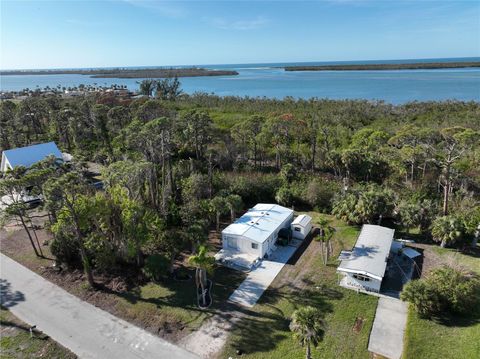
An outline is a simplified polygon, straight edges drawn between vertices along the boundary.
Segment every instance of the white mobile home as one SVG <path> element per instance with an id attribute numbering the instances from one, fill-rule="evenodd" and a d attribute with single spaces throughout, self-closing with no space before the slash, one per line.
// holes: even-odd
<path id="1" fill-rule="evenodd" d="M 276 249 L 275 244 L 281 229 L 290 229 L 290 225 L 293 220 L 293 210 L 274 204 L 258 204 L 250 209 L 241 217 L 222 231 L 222 250 L 215 256 L 219 260 L 230 260 L 243 267 L 250 267 L 255 261 L 271 254 Z"/>
<path id="2" fill-rule="evenodd" d="M 364 225 L 354 247 L 351 252 L 342 251 L 341 262 L 337 270 L 342 276 L 340 283 L 344 287 L 378 293 L 387 267 L 387 260 L 389 256 L 395 230 L 377 225 Z"/>
<path id="3" fill-rule="evenodd" d="M 307 215 L 303 214 L 298 216 L 294 219 L 294 220 L 291 225 L 291 229 L 293 238 L 300 239 L 302 240 L 306 238 L 310 232 L 312 228 L 312 218 Z"/>

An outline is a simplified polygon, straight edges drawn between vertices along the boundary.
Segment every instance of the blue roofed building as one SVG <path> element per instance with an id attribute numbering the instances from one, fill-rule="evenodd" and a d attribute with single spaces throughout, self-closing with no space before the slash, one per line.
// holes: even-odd
<path id="1" fill-rule="evenodd" d="M 0 171 L 5 172 L 19 166 L 29 167 L 38 162 L 52 155 L 59 159 L 63 160 L 63 155 L 54 142 L 48 142 L 34 145 L 6 150 L 2 152 Z"/>

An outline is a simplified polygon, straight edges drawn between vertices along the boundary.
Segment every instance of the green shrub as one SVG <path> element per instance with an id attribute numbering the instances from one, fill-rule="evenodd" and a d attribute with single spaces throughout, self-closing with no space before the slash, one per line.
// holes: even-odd
<path id="1" fill-rule="evenodd" d="M 51 252 L 58 262 L 63 263 L 69 266 L 73 266 L 78 262 L 79 256 L 79 247 L 74 237 L 70 236 L 65 232 L 61 231 L 56 234 L 54 240 L 51 242 L 50 247 Z"/>
<path id="2" fill-rule="evenodd" d="M 240 195 L 247 207 L 259 203 L 269 203 L 275 201 L 275 197 L 276 193 L 281 186 L 282 181 L 278 175 L 274 174 L 264 174 L 260 172 L 254 173 L 232 173 L 225 177 L 229 185 L 229 193 Z"/>
<path id="3" fill-rule="evenodd" d="M 321 179 L 316 178 L 309 181 L 306 187 L 305 199 L 308 204 L 314 209 L 318 211 L 325 212 L 330 212 L 332 208 L 332 202 L 334 195 L 340 191 L 340 187 L 338 183 Z"/>
<path id="4" fill-rule="evenodd" d="M 401 298 L 403 301 L 407 301 L 411 303 L 415 309 L 418 314 L 422 317 L 428 317 L 435 313 L 439 312 L 441 306 L 440 302 L 440 298 L 438 294 L 426 281 L 422 280 L 413 280 L 406 285 L 403 290 L 401 294 Z"/>
<path id="5" fill-rule="evenodd" d="M 387 218 L 393 215 L 395 196 L 391 190 L 377 185 L 370 184 L 368 185 L 358 185 L 344 193 L 339 193 L 334 196 L 332 203 L 332 214 L 341 219 L 353 224 L 375 223 L 380 218 Z"/>
<path id="6" fill-rule="evenodd" d="M 480 303 L 480 281 L 478 277 L 472 274 L 467 274 L 455 269 L 448 267 L 444 267 L 432 271 L 427 278 L 412 281 L 405 286 L 401 294 L 401 299 L 410 302 L 421 317 L 430 317 L 444 312 L 466 314 Z"/>
<path id="7" fill-rule="evenodd" d="M 277 192 L 275 196 L 275 201 L 281 205 L 289 207 L 293 204 L 294 200 L 294 196 L 289 186 L 288 185 L 286 186 L 282 186 Z"/>
<path id="8" fill-rule="evenodd" d="M 150 279 L 155 281 L 159 281 L 164 276 L 165 276 L 168 271 L 169 267 L 169 261 L 167 257 L 159 254 L 149 255 L 146 260 L 143 269 L 144 274 Z"/>

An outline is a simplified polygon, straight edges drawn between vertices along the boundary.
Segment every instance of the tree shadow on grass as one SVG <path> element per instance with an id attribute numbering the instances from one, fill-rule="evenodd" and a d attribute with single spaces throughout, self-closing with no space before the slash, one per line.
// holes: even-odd
<path id="1" fill-rule="evenodd" d="M 30 330 L 32 328 L 28 325 L 24 324 L 18 320 L 17 321 L 6 319 L 5 320 L 2 315 L 0 322 L 0 326 L 14 328 L 20 331 L 25 333 L 30 334 Z M 41 332 L 33 328 L 33 332 L 34 336 L 33 337 L 34 339 L 43 340 L 48 340 L 49 338 L 48 336 Z M 0 308 L 3 310 L 8 311 L 10 310 L 6 307 L 0 304 Z"/>
<path id="2" fill-rule="evenodd" d="M 101 290 L 119 297 L 134 305 L 140 302 L 154 304 L 157 308 L 166 307 L 179 308 L 200 313 L 195 318 L 185 324 L 195 320 L 203 313 L 211 314 L 215 314 L 217 310 L 222 309 L 226 301 L 231 294 L 245 278 L 245 274 L 225 267 L 218 267 L 212 277 L 213 283 L 212 291 L 213 301 L 212 306 L 207 309 L 200 309 L 197 304 L 197 298 L 195 282 L 193 281 L 194 274 L 193 270 L 190 270 L 191 279 L 183 281 L 177 281 L 171 278 L 158 283 L 158 286 L 162 288 L 167 294 L 159 296 L 151 296 L 145 297 L 140 286 L 134 287 L 127 291 L 117 291 L 103 285 L 99 285 Z"/>
<path id="3" fill-rule="evenodd" d="M 433 321 L 444 326 L 451 327 L 467 327 L 475 325 L 480 323 L 480 309 L 477 309 L 467 314 L 456 314 L 445 312 L 439 315 L 436 315 L 431 318 Z"/>
<path id="4" fill-rule="evenodd" d="M 262 307 L 256 307 L 255 310 L 237 306 L 236 310 L 241 314 L 241 319 L 235 324 L 231 343 L 232 347 L 247 354 L 272 351 L 280 341 L 287 338 L 291 335 L 289 328 L 291 313 L 285 313 L 280 302 L 285 300 L 294 310 L 306 306 L 311 306 L 317 308 L 324 316 L 328 313 L 332 312 L 333 308 L 329 300 L 337 300 L 342 298 L 343 294 L 333 288 L 323 285 L 312 288 L 302 288 L 292 285 L 285 285 L 279 288 L 271 288 L 266 291 L 261 298 L 258 303 Z"/>
<path id="5" fill-rule="evenodd" d="M 463 248 L 459 249 L 460 253 L 461 253 L 467 256 L 475 258 L 480 258 L 480 247 L 472 247 L 469 245 L 465 245 Z"/>

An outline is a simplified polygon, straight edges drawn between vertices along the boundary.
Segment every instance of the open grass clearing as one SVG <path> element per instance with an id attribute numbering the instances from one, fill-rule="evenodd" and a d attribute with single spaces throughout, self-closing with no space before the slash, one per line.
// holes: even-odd
<path id="1" fill-rule="evenodd" d="M 57 343 L 44 334 L 35 331 L 31 338 L 29 330 L 30 326 L 20 320 L 9 311 L 1 307 L 0 312 L 0 357 L 5 359 L 16 358 L 34 358 L 57 359 L 72 359 L 77 357 L 67 349 Z"/>
<path id="2" fill-rule="evenodd" d="M 480 358 L 480 309 L 477 309 L 476 313 L 469 313 L 468 316 L 452 316 L 444 318 L 438 318 L 434 320 L 422 319 L 410 307 L 407 323 L 406 331 L 404 341 L 404 359 L 414 359 L 418 358 L 427 359 L 452 359 L 463 358 L 467 359 Z"/>

